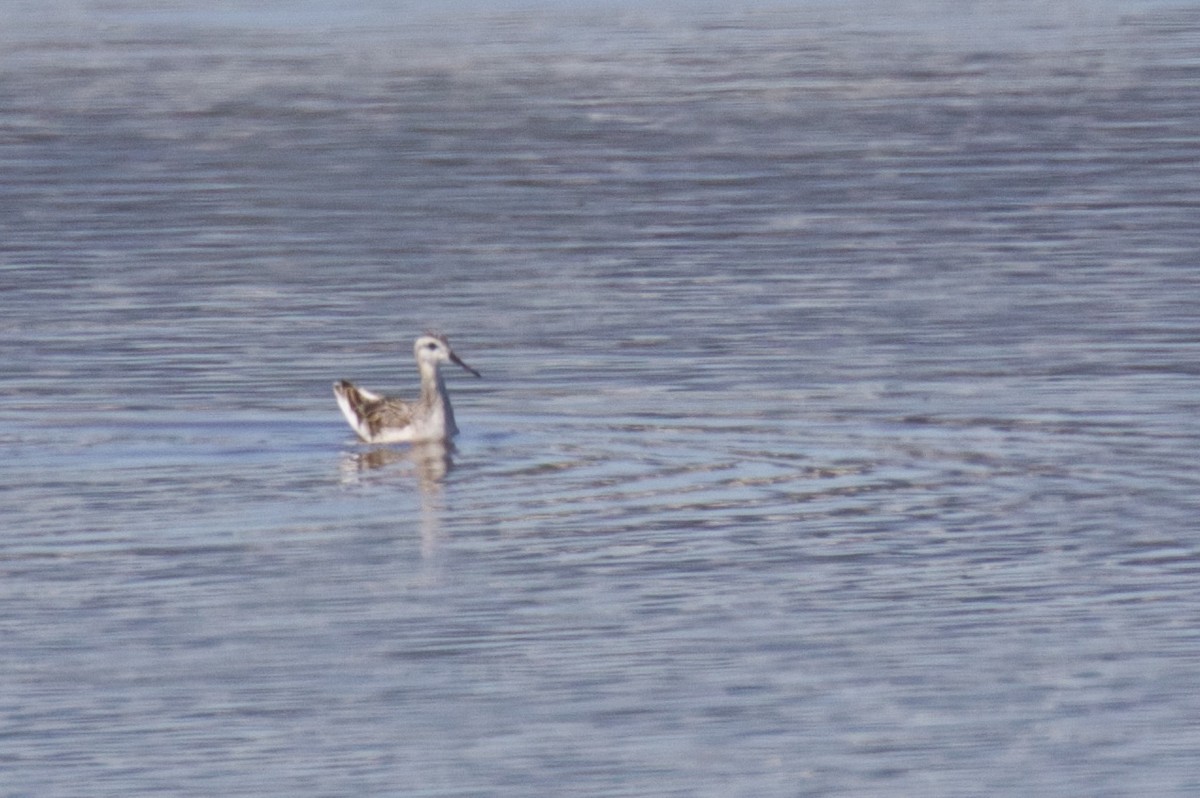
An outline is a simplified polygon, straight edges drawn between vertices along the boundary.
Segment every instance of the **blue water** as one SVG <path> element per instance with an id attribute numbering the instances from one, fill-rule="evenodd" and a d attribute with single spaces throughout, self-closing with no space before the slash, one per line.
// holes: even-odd
<path id="1" fill-rule="evenodd" d="M 946 4 L 599 5 L 354 5 L 222 3 L 203 11 L 131 2 L 14 4 L 0 42 L 0 502 L 0 795 L 1193 796 L 1200 790 L 1199 524 L 1200 252 L 1200 10 L 1162 3 L 1006 4 L 983 10 Z M 329 384 L 339 377 L 400 396 L 416 390 L 412 337 L 438 327 L 485 379 L 446 373 L 462 434 L 451 451 L 360 445 L 337 413 Z"/>

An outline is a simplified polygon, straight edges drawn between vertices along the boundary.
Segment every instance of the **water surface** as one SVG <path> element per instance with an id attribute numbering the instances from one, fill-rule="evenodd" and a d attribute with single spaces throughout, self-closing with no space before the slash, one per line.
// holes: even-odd
<path id="1" fill-rule="evenodd" d="M 485 3 L 399 14 L 369 1 L 337 14 L 315 4 L 169 9 L 133 2 L 19 5 L 0 36 L 0 436 L 6 531 L 0 542 L 0 749 L 5 795 L 332 795 L 521 796 L 1196 795 L 1200 734 L 1197 519 L 1200 82 L 1200 13 L 1147 2 L 960 10 L 958 6 L 872 3 L 510 9 Z M 425 327 L 440 327 L 484 378 L 447 374 L 462 434 L 453 451 L 358 445 L 337 413 L 329 383 L 343 377 L 389 393 L 416 390 L 410 340 Z"/>

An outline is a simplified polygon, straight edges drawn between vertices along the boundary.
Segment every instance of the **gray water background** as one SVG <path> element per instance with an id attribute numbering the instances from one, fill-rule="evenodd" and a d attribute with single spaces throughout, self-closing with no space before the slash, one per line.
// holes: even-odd
<path id="1" fill-rule="evenodd" d="M 7 4 L 0 41 L 0 795 L 1192 796 L 1200 793 L 1200 428 L 1200 7 L 1165 3 L 991 3 L 566 4 L 196 3 L 57 1 Z M 415 390 L 410 340 L 425 327 L 440 327 L 483 379 L 447 372 L 462 433 L 452 453 L 359 445 L 337 413 L 329 384 L 340 377 L 400 395 Z"/>

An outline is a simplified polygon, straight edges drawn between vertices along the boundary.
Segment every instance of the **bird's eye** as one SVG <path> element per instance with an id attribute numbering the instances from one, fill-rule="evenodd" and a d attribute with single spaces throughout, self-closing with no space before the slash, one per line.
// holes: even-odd
<path id="1" fill-rule="evenodd" d="M 431 342 L 426 344 L 426 349 L 432 351 L 437 349 L 437 345 Z"/>

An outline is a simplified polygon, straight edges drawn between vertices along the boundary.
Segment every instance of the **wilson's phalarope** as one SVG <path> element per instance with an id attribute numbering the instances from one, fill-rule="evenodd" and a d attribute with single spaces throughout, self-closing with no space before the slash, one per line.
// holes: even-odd
<path id="1" fill-rule="evenodd" d="M 344 380 L 334 383 L 333 389 L 340 411 L 361 439 L 369 443 L 385 443 L 447 440 L 458 432 L 450 402 L 439 368 L 442 362 L 453 362 L 479 378 L 480 373 L 463 362 L 452 350 L 445 336 L 426 332 L 414 342 L 414 352 L 421 378 L 421 394 L 416 402 L 408 402 L 382 396 L 356 386 Z"/>

